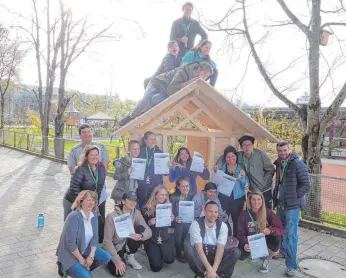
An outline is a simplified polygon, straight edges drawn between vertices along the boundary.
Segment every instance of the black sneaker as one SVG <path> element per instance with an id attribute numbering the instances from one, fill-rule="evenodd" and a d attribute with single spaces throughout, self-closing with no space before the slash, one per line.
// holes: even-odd
<path id="1" fill-rule="evenodd" d="M 125 125 L 133 119 L 129 114 L 127 115 L 118 122 L 119 126 L 123 126 Z"/>
<path id="2" fill-rule="evenodd" d="M 181 263 L 186 263 L 187 261 L 184 255 L 182 254 L 178 255 L 177 254 L 176 259 Z"/>
<path id="3" fill-rule="evenodd" d="M 63 274 L 61 267 L 62 269 L 62 266 L 60 262 L 58 261 L 57 262 L 58 270 L 58 274 L 61 278 L 62 277 L 64 276 L 64 272 Z"/>

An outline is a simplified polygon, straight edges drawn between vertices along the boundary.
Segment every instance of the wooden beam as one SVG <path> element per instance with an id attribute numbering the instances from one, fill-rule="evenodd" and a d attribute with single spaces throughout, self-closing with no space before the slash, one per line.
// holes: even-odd
<path id="1" fill-rule="evenodd" d="M 176 125 L 173 129 L 173 130 L 177 130 L 184 126 L 186 124 L 191 120 L 198 115 L 204 110 L 201 109 L 196 110 L 194 113 L 193 113 L 188 116 L 182 121 Z M 188 113 L 188 112 L 182 108 L 181 107 L 180 111 L 182 110 L 186 111 L 187 115 Z M 186 115 L 185 112 L 184 114 Z"/>
<path id="2" fill-rule="evenodd" d="M 202 131 L 208 131 L 208 128 L 206 127 L 195 118 L 194 117 L 191 121 L 194 125 Z"/>
<path id="3" fill-rule="evenodd" d="M 210 170 L 212 171 L 215 164 L 215 147 L 216 141 L 215 137 L 211 137 L 210 139 L 209 154 L 209 165 L 208 165 Z"/>
<path id="4" fill-rule="evenodd" d="M 152 108 L 130 122 L 124 126 L 115 131 L 112 135 L 113 135 L 117 138 L 121 136 L 125 133 L 130 131 L 141 123 L 148 121 L 150 119 L 161 112 L 163 110 L 169 106 L 180 100 L 184 97 L 188 95 L 192 92 L 197 88 L 197 81 L 195 81 L 169 97 L 156 106 L 152 107 Z"/>
<path id="5" fill-rule="evenodd" d="M 162 137 L 163 152 L 167 152 L 167 135 L 165 134 L 163 134 Z"/>
<path id="6" fill-rule="evenodd" d="M 164 129 L 152 129 L 151 131 L 157 134 L 165 134 L 171 136 L 177 136 L 175 135 L 183 136 L 187 136 L 206 137 L 230 137 L 231 135 L 230 133 L 222 132 L 215 132 L 192 130 L 191 129 L 187 130 L 182 129 L 178 130 Z M 139 133 L 144 134 L 147 130 L 145 129 L 136 128 L 130 131 L 134 133 Z"/>

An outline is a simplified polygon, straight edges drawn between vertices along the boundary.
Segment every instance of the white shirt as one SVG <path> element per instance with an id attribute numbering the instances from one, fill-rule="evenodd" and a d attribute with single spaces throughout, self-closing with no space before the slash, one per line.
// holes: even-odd
<path id="1" fill-rule="evenodd" d="M 204 222 L 205 228 L 205 236 L 203 241 L 202 243 L 202 238 L 199 225 L 197 221 L 195 220 L 191 223 L 190 230 L 189 229 L 190 237 L 190 242 L 193 247 L 196 243 L 201 243 L 211 245 L 216 245 L 218 244 L 225 245 L 227 241 L 228 237 L 228 228 L 226 224 L 222 222 L 218 239 L 217 240 L 216 233 L 216 222 L 210 229 Z"/>
<path id="2" fill-rule="evenodd" d="M 83 210 L 81 210 L 81 213 L 83 217 L 83 220 L 85 232 L 85 244 L 84 249 L 82 253 L 82 255 L 87 248 L 88 247 L 91 240 L 93 236 L 93 231 L 92 227 L 91 220 L 94 216 L 94 215 L 91 211 L 89 214 L 89 218 L 87 218 Z"/>

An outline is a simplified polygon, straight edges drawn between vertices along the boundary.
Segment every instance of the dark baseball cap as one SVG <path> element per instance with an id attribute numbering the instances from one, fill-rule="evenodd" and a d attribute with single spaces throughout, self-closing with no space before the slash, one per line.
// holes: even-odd
<path id="1" fill-rule="evenodd" d="M 132 200 L 137 201 L 137 196 L 135 192 L 129 191 L 131 192 L 124 193 L 122 199 L 125 200 Z"/>

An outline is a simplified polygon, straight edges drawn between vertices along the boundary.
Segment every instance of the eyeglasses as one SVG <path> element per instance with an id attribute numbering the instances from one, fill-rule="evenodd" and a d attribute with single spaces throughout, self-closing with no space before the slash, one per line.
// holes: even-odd
<path id="1" fill-rule="evenodd" d="M 253 146 L 253 144 L 243 144 L 242 147 L 249 147 Z"/>

